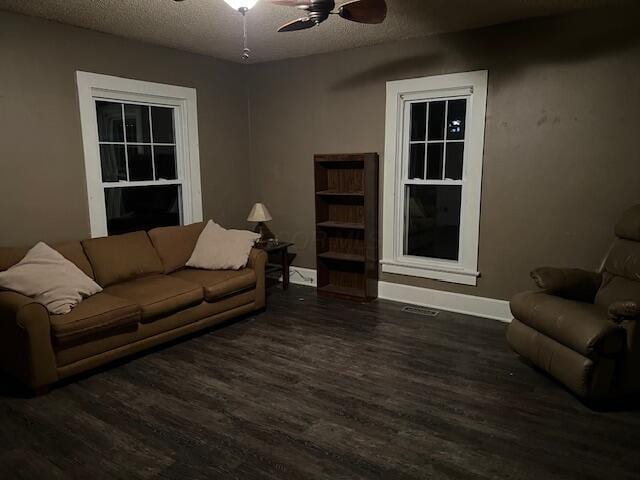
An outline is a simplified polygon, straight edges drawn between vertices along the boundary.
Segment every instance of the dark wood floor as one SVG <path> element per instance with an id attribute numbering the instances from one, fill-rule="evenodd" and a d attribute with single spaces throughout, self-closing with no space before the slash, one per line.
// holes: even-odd
<path id="1" fill-rule="evenodd" d="M 58 478 L 269 479 L 555 479 L 635 479 L 640 471 L 640 411 L 604 412 L 591 411 L 549 379 L 518 361 L 505 345 L 503 323 L 443 312 L 435 319 L 401 312 L 402 304 L 380 301 L 366 306 L 316 297 L 313 289 L 293 286 L 288 292 L 272 289 L 267 312 L 170 346 L 75 381 L 38 398 L 23 398 L 4 380 L 0 400 L 0 478 Z"/>

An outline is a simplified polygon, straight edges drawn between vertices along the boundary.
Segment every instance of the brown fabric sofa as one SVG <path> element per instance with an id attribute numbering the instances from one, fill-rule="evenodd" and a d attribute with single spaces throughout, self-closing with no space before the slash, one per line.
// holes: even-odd
<path id="1" fill-rule="evenodd" d="M 185 268 L 205 223 L 185 226 L 158 228 L 154 230 L 61 244 L 52 246 L 103 287 L 104 291 L 84 300 L 66 315 L 50 315 L 44 306 L 27 297 L 11 291 L 0 291 L 0 368 L 37 392 L 44 391 L 56 381 L 238 316 L 263 308 L 265 304 L 265 275 L 266 253 L 253 248 L 246 268 L 236 271 L 210 271 Z M 0 270 L 5 270 L 22 259 L 29 248 L 0 248 Z"/>
<path id="2" fill-rule="evenodd" d="M 510 304 L 514 319 L 507 329 L 507 341 L 517 353 L 553 376 L 577 395 L 586 400 L 602 400 L 636 393 L 640 390 L 640 269 L 640 204 L 625 212 L 615 228 L 616 238 L 599 273 L 575 269 L 540 268 L 531 273 L 541 290 L 521 293 L 513 297 Z"/>

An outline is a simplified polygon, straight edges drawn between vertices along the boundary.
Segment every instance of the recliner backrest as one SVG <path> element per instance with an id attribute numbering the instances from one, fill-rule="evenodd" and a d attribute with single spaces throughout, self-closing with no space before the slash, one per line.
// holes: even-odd
<path id="1" fill-rule="evenodd" d="M 620 220 L 616 225 L 615 229 L 616 239 L 604 263 L 603 270 L 603 282 L 596 296 L 595 303 L 606 308 L 615 301 L 628 299 L 640 302 L 640 205 L 636 205 L 624 212 Z"/>

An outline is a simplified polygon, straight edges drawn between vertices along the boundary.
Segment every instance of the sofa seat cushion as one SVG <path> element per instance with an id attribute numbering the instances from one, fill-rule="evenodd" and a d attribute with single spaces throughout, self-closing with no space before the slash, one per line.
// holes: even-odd
<path id="1" fill-rule="evenodd" d="M 118 331 L 124 328 L 137 325 L 141 318 L 141 308 L 133 302 L 103 292 L 95 294 L 81 302 L 69 313 L 61 315 L 51 315 L 50 320 L 53 337 L 58 344 L 72 343 L 99 334 L 104 334 L 113 331 Z"/>
<path id="2" fill-rule="evenodd" d="M 625 340 L 625 333 L 623 329 L 609 320 L 606 309 L 590 304 L 565 299 L 542 292 L 526 292 L 515 295 L 512 299 L 510 305 L 514 317 L 524 324 L 587 357 L 592 359 L 601 354 L 613 355 L 621 351 Z"/>
<path id="3" fill-rule="evenodd" d="M 173 273 L 171 276 L 201 285 L 204 290 L 204 296 L 205 300 L 211 302 L 255 287 L 257 278 L 254 269 L 246 268 L 239 270 L 206 270 L 187 268 Z"/>
<path id="4" fill-rule="evenodd" d="M 142 320 L 149 320 L 161 316 L 167 315 L 199 303 L 203 300 L 203 290 L 201 285 L 165 275 L 153 275 L 110 286 L 105 289 L 106 293 L 126 299 L 140 306 L 142 311 Z"/>

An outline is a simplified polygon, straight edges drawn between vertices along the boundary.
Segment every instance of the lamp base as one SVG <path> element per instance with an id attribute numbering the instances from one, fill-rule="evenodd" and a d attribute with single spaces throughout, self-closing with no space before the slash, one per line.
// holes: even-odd
<path id="1" fill-rule="evenodd" d="M 266 242 L 270 239 L 275 238 L 274 234 L 269 229 L 265 222 L 258 222 L 254 228 L 254 232 L 262 235 L 258 242 L 262 243 Z"/>

